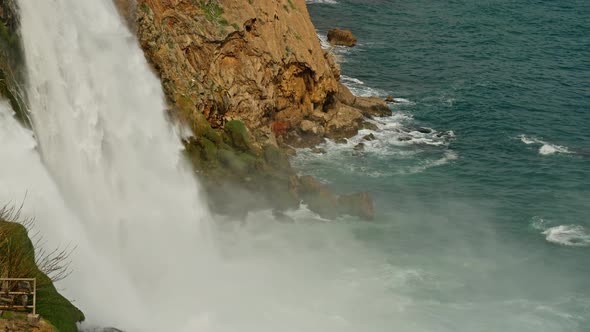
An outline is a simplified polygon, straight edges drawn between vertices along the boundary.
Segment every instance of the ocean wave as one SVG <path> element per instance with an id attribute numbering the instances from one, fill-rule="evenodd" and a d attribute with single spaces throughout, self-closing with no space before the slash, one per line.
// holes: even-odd
<path id="1" fill-rule="evenodd" d="M 590 246 L 590 235 L 584 227 L 580 225 L 561 225 L 552 227 L 544 231 L 542 234 L 546 235 L 546 240 L 550 242 L 568 246 Z"/>
<path id="2" fill-rule="evenodd" d="M 320 42 L 321 48 L 325 50 L 329 49 L 333 46 L 328 42 L 327 35 L 317 32 L 316 33 L 318 38 Z"/>
<path id="3" fill-rule="evenodd" d="M 403 175 L 419 173 L 433 167 L 441 166 L 459 158 L 455 151 L 448 149 L 448 145 L 455 136 L 454 131 L 439 131 L 431 128 L 414 126 L 412 115 L 397 111 L 392 116 L 367 120 L 377 127 L 376 130 L 363 129 L 355 136 L 348 139 L 344 143 L 327 140 L 318 146 L 323 152 L 319 154 L 308 148 L 299 149 L 297 154 L 291 159 L 298 168 L 303 169 L 308 165 L 320 163 L 325 165 L 327 169 L 336 168 L 341 172 L 348 174 L 363 174 L 363 176 L 377 178 L 395 175 Z M 365 163 L 366 158 L 375 159 L 374 163 L 369 164 Z M 394 167 L 382 167 L 383 163 L 399 165 Z"/>
<path id="4" fill-rule="evenodd" d="M 546 220 L 538 216 L 534 216 L 531 220 L 531 225 L 534 229 L 544 231 L 548 229 L 549 228 L 548 224 L 550 224 Z"/>
<path id="5" fill-rule="evenodd" d="M 345 75 L 341 75 L 341 81 L 345 86 L 349 88 L 352 93 L 357 96 L 365 96 L 363 97 L 372 96 L 385 96 L 389 94 L 384 90 L 371 87 L 367 85 L 362 81 L 356 78 L 350 77 Z M 401 101 L 407 101 L 404 99 L 399 99 L 401 103 Z"/>
<path id="6" fill-rule="evenodd" d="M 393 98 L 394 103 L 399 104 L 404 104 L 411 105 L 415 104 L 415 103 L 407 99 L 403 98 Z"/>
<path id="7" fill-rule="evenodd" d="M 531 221 L 531 226 L 535 229 L 541 231 L 541 234 L 545 235 L 546 241 L 566 246 L 570 246 L 583 247 L 590 246 L 590 234 L 584 226 L 572 224 L 566 225 L 560 225 L 552 226 L 551 222 L 539 216 L 534 216 Z"/>
<path id="8" fill-rule="evenodd" d="M 429 160 L 422 162 L 418 165 L 410 168 L 407 173 L 409 174 L 413 174 L 422 172 L 430 168 L 440 166 L 447 164 L 451 161 L 458 159 L 458 155 L 455 151 L 451 150 L 447 150 L 441 158 L 433 160 Z"/>
<path id="9" fill-rule="evenodd" d="M 525 144 L 529 145 L 536 144 L 541 145 L 538 151 L 540 155 L 552 155 L 557 153 L 568 154 L 572 153 L 567 147 L 559 145 L 549 143 L 545 141 L 538 139 L 534 137 L 529 137 L 523 134 L 519 136 L 520 140 Z"/>

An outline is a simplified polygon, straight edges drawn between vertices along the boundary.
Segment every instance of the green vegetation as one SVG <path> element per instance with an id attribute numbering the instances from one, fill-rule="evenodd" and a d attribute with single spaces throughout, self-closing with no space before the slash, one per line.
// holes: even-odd
<path id="1" fill-rule="evenodd" d="M 223 9 L 216 0 L 198 0 L 193 0 L 195 4 L 199 3 L 201 10 L 202 10 L 207 21 L 215 23 L 221 26 L 228 26 L 229 22 L 223 17 L 224 11 Z"/>
<path id="2" fill-rule="evenodd" d="M 18 213 L 11 213 L 15 210 L 1 209 L 0 214 L 0 275 L 7 277 L 18 278 L 37 278 L 37 311 L 43 318 L 54 326 L 61 332 L 77 332 L 76 322 L 83 321 L 85 318 L 83 313 L 64 297 L 58 293 L 51 279 L 39 269 L 35 260 L 35 248 L 29 236 L 26 228 L 23 224 L 13 221 L 18 218 Z"/>
<path id="3" fill-rule="evenodd" d="M 148 6 L 145 2 L 141 4 L 141 5 L 142 12 L 143 10 L 145 14 L 150 14 L 151 10 L 149 6 Z"/>
<path id="4" fill-rule="evenodd" d="M 228 144 L 244 152 L 247 152 L 251 150 L 251 145 L 248 132 L 244 123 L 238 120 L 231 120 L 226 123 L 224 127 L 224 141 Z"/>
<path id="5" fill-rule="evenodd" d="M 291 8 L 291 9 L 295 10 L 297 8 L 295 4 L 294 4 L 292 0 L 288 0 L 288 3 Z"/>

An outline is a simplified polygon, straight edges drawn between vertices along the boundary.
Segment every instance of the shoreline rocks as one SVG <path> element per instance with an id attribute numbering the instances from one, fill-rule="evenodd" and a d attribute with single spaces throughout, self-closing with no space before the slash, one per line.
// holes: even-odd
<path id="1" fill-rule="evenodd" d="M 239 211 L 270 207 L 282 209 L 299 205 L 299 179 L 287 159 L 293 148 L 315 147 L 329 138 L 344 142 L 364 128 L 376 128 L 366 119 L 391 115 L 391 111 L 382 98 L 354 96 L 340 81 L 340 69 L 332 54 L 322 49 L 304 0 L 250 1 L 237 4 L 219 1 L 203 7 L 202 2 L 154 0 L 113 0 L 132 30 L 136 32 L 147 59 L 160 79 L 171 110 L 171 117 L 191 128 L 194 136 L 183 140 L 187 154 L 211 199 L 212 208 L 217 212 L 244 213 Z M 350 31 L 337 29 L 329 33 L 331 42 L 351 46 L 356 45 L 356 39 Z M 320 196 L 326 202 L 335 202 L 325 189 Z M 319 148 L 316 153 L 326 153 Z"/>
<path id="2" fill-rule="evenodd" d="M 335 28 L 328 31 L 327 36 L 328 42 L 334 45 L 353 47 L 357 44 L 357 39 L 350 30 L 344 30 Z"/>

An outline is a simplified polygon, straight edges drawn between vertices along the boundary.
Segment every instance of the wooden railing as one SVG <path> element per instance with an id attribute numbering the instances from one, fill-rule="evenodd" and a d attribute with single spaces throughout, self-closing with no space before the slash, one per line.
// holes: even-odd
<path id="1" fill-rule="evenodd" d="M 31 309 L 34 316 L 36 313 L 36 278 L 0 278 L 0 310 L 4 309 L 7 310 L 27 310 Z"/>

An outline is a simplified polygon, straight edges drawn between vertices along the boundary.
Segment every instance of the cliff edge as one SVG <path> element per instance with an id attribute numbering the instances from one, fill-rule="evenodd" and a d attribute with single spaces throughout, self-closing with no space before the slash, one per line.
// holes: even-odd
<path id="1" fill-rule="evenodd" d="M 192 137 L 185 140 L 188 152 L 205 182 L 214 182 L 208 187 L 214 191 L 220 186 L 220 179 L 234 179 L 248 190 L 260 192 L 272 206 L 287 207 L 296 205 L 305 198 L 301 195 L 301 180 L 290 167 L 285 152 L 292 151 L 292 147 L 310 147 L 320 143 L 326 138 L 337 139 L 353 137 L 359 129 L 371 125 L 366 118 L 388 115 L 392 112 L 381 98 L 355 97 L 340 81 L 340 69 L 329 52 L 322 49 L 304 0 L 249 1 L 207 0 L 114 0 L 115 4 L 137 36 L 148 60 L 160 78 L 173 116 L 190 127 Z"/>

